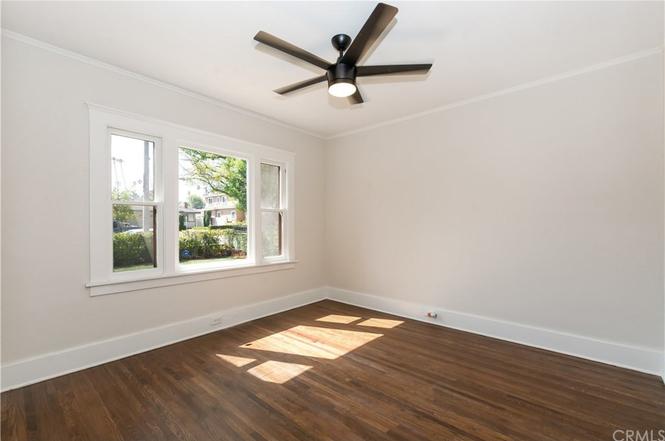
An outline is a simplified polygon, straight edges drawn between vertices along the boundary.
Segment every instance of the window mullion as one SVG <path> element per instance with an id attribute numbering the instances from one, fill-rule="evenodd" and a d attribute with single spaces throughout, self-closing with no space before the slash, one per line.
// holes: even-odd
<path id="1" fill-rule="evenodd" d="M 282 178 L 282 187 L 283 203 L 282 207 L 285 211 L 283 220 L 285 233 L 284 240 L 285 251 L 284 255 L 287 260 L 295 260 L 295 251 L 294 230 L 295 226 L 294 221 L 294 200 L 295 196 L 294 191 L 294 165 L 292 161 L 290 161 L 286 164 Z"/>
<path id="2" fill-rule="evenodd" d="M 282 249 L 282 255 L 286 258 L 288 258 L 289 252 L 289 248 L 288 243 L 290 232 L 288 228 L 289 223 L 288 222 L 288 213 L 286 209 L 280 209 L 281 225 L 281 235 L 282 241 L 281 245 Z"/>
<path id="3" fill-rule="evenodd" d="M 164 146 L 161 158 L 162 198 L 163 203 L 162 214 L 162 252 L 164 272 L 167 274 L 172 274 L 176 272 L 178 261 L 178 236 L 179 232 L 178 227 L 178 148 L 169 137 L 163 141 Z"/>
<path id="4" fill-rule="evenodd" d="M 252 177 L 251 181 L 252 185 L 250 190 L 252 202 L 252 216 L 253 244 L 254 256 L 256 264 L 261 264 L 264 262 L 262 242 L 261 209 L 261 162 L 259 158 L 252 158 Z"/>
<path id="5" fill-rule="evenodd" d="M 287 180 L 287 168 L 283 166 L 279 177 L 280 187 L 280 196 L 281 238 L 282 241 L 281 246 L 281 253 L 284 258 L 289 259 L 290 250 L 289 241 L 291 232 L 288 227 L 289 224 L 287 211 L 288 205 Z"/>

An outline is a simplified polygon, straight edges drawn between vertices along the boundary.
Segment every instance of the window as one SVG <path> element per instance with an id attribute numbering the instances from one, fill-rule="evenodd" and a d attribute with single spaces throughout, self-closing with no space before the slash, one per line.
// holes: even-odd
<path id="1" fill-rule="evenodd" d="M 158 211 L 154 188 L 154 173 L 155 141 L 136 135 L 121 134 L 116 131 L 110 131 L 112 179 L 111 185 L 113 265 L 113 272 L 145 270 L 157 267 L 157 225 Z"/>
<path id="2" fill-rule="evenodd" d="M 228 155 L 223 155 L 183 145 L 179 150 L 179 205 L 184 206 L 192 201 L 201 200 L 206 193 L 227 193 L 231 205 L 242 213 L 247 213 L 247 160 Z M 202 224 L 181 226 L 179 236 L 179 264 L 193 267 L 197 266 L 201 267 L 240 261 L 247 259 L 247 227 L 246 216 L 242 216 L 238 223 L 232 223 L 232 219 L 224 216 L 223 210 L 214 210 L 214 216 L 205 215 L 211 211 L 202 206 Z M 226 196 L 215 196 L 214 201 L 218 203 L 226 200 Z"/>
<path id="3" fill-rule="evenodd" d="M 294 241 L 292 204 L 294 155 L 290 152 L 253 144 L 118 111 L 90 105 L 90 140 L 91 272 L 89 285 L 92 295 L 135 290 L 150 287 L 294 267 Z"/>
<path id="4" fill-rule="evenodd" d="M 283 220 L 286 212 L 283 207 L 282 200 L 282 168 L 278 165 L 265 163 L 261 163 L 261 218 L 262 232 L 261 230 L 263 257 L 273 257 L 282 255 L 283 229 Z"/>

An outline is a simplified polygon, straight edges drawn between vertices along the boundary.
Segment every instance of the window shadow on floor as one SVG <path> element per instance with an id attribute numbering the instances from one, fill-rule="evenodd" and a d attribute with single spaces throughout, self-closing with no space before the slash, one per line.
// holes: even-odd
<path id="1" fill-rule="evenodd" d="M 233 347 L 228 347 L 215 354 L 222 362 L 232 366 L 262 381 L 278 384 L 283 384 L 311 370 L 320 367 L 325 363 L 333 362 L 362 347 L 372 343 L 405 322 L 380 316 L 380 314 L 346 315 L 331 313 L 327 315 L 324 308 L 312 308 L 291 326 L 285 329 L 278 329 L 271 332 L 267 328 L 263 331 L 266 335 Z M 274 317 L 279 320 L 279 315 Z"/>

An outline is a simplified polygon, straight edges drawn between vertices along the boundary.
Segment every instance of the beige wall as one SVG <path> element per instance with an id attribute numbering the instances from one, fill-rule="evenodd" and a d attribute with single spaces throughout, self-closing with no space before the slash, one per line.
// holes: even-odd
<path id="1" fill-rule="evenodd" d="M 2 138 L 3 150 L 2 173 L 2 255 L 3 269 L 2 292 L 2 359 L 4 363 L 202 315 L 226 308 L 318 287 L 324 284 L 322 269 L 323 213 L 323 142 L 317 138 L 124 76 L 3 37 L 2 88 Z M 296 152 L 297 269 L 91 298 L 84 286 L 89 277 L 88 124 L 87 101 Z"/>
<path id="2" fill-rule="evenodd" d="M 329 141 L 326 150 L 327 279 L 332 286 L 611 341 L 663 350 L 663 71 L 662 54 L 655 55 L 445 111 Z"/>

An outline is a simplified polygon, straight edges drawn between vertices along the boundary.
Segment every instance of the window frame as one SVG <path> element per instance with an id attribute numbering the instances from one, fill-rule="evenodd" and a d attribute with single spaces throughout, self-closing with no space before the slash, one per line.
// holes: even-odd
<path id="1" fill-rule="evenodd" d="M 279 167 L 279 199 L 279 208 L 265 208 L 261 207 L 260 192 L 260 187 L 258 194 L 259 199 L 258 203 L 259 207 L 259 218 L 263 212 L 272 212 L 281 214 L 281 225 L 280 238 L 281 254 L 274 256 L 263 256 L 264 260 L 268 262 L 274 262 L 282 260 L 287 252 L 287 242 L 289 237 L 287 225 L 288 221 L 288 198 L 287 189 L 288 183 L 287 166 L 283 162 L 266 159 L 259 162 L 259 174 L 260 172 L 260 165 L 263 164 Z M 262 248 L 260 253 L 264 254 Z"/>
<path id="2" fill-rule="evenodd" d="M 110 263 L 104 262 L 105 267 L 110 264 L 111 279 L 120 281 L 163 274 L 162 268 L 164 259 L 162 221 L 164 215 L 163 204 L 163 175 L 161 155 L 161 139 L 157 137 L 132 131 L 125 130 L 114 127 L 107 127 L 107 148 L 106 157 L 112 156 L 112 136 L 120 136 L 145 141 L 153 142 L 154 147 L 153 158 L 153 200 L 114 201 L 112 197 L 112 162 L 109 161 L 110 174 L 108 182 L 110 206 L 109 218 L 111 219 L 111 231 L 113 231 L 112 216 L 114 205 L 142 206 L 150 206 L 156 209 L 155 223 L 156 227 L 155 236 L 156 248 L 154 268 L 124 272 L 116 272 L 113 268 L 113 234 L 108 235 L 104 240 L 110 242 L 109 246 L 111 251 Z"/>
<path id="3" fill-rule="evenodd" d="M 255 221 L 253 212 L 254 210 L 251 201 L 254 198 L 252 185 L 249 184 L 254 171 L 252 155 L 211 145 L 205 145 L 181 138 L 177 144 L 177 153 L 179 161 L 180 148 L 185 148 L 207 152 L 224 156 L 230 156 L 247 161 L 247 207 L 246 220 L 248 231 L 247 255 L 245 259 L 223 263 L 205 262 L 187 265 L 181 264 L 179 258 L 179 245 L 178 241 L 179 233 L 177 229 L 173 231 L 176 257 L 175 274 L 189 274 L 207 270 L 212 270 L 243 267 L 253 265 L 259 262 L 255 253 L 255 249 L 253 245 L 254 238 L 249 235 L 249 230 Z M 179 192 L 176 188 L 176 198 L 175 205 L 178 206 Z M 216 202 L 219 197 L 215 195 L 213 204 L 222 202 Z M 222 210 L 216 209 L 216 214 Z M 179 180 L 179 169 L 178 171 L 177 180 Z"/>
<path id="4" fill-rule="evenodd" d="M 92 296 L 234 276 L 293 268 L 295 264 L 294 215 L 294 182 L 295 156 L 293 152 L 253 143 L 132 113 L 88 103 L 89 111 L 90 135 L 90 276 L 87 285 Z M 246 259 L 207 266 L 204 262 L 183 268 L 179 261 L 178 225 L 179 147 L 187 147 L 247 160 L 247 204 L 248 246 Z M 147 204 L 157 206 L 157 257 L 157 268 L 144 270 L 113 272 L 112 224 L 111 133 L 155 142 L 154 165 L 154 201 L 142 201 L 132 205 Z M 280 165 L 280 205 L 286 212 L 282 219 L 282 255 L 263 258 L 261 246 L 261 214 L 260 200 L 261 178 L 260 163 Z"/>

